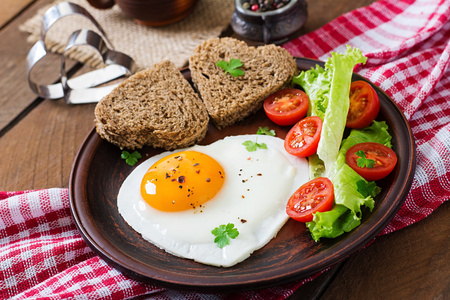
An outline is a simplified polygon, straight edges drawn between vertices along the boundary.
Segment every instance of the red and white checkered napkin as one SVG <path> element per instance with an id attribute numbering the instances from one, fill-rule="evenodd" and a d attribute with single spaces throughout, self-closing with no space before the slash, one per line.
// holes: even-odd
<path id="1" fill-rule="evenodd" d="M 79 234 L 70 212 L 68 189 L 55 189 L 15 192 L 0 192 L 0 299 L 125 299 L 147 294 L 146 299 L 197 299 L 198 293 L 167 290 L 160 287 L 135 281 L 125 276 L 107 264 L 90 249 Z M 201 294 L 208 299 L 247 299 L 255 295 L 268 299 L 283 299 L 290 295 L 300 283 L 295 283 L 288 286 L 263 291 L 243 293 L 236 295 Z"/>
<path id="2" fill-rule="evenodd" d="M 355 70 L 385 90 L 401 108 L 409 121 L 416 140 L 417 152 L 417 168 L 411 191 L 405 203 L 393 220 L 381 234 L 392 232 L 423 219 L 450 197 L 450 115 L 450 72 L 447 68 L 450 60 L 450 1 L 424 0 L 417 1 L 407 0 L 381 0 L 368 7 L 362 8 L 346 14 L 314 32 L 283 45 L 294 55 L 325 60 L 330 51 L 344 52 L 346 44 L 360 48 L 368 58 L 367 64 Z M 232 295 L 204 294 L 166 290 L 156 286 L 140 283 L 128 278 L 108 265 L 91 251 L 79 234 L 71 217 L 67 189 L 50 189 L 46 190 L 10 193 L 0 191 L 0 298 L 29 299 L 122 299 L 143 295 L 153 299 L 196 299 L 200 297 L 210 299 L 284 299 L 305 282 L 309 281 L 318 275 L 284 286 Z"/>

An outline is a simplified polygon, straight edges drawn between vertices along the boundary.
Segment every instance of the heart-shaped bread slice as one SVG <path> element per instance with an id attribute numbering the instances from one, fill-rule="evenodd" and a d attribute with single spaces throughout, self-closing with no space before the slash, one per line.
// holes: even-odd
<path id="1" fill-rule="evenodd" d="M 210 39 L 197 46 L 189 61 L 189 65 L 193 82 L 207 108 L 208 112 L 216 127 L 221 128 L 232 124 L 257 111 L 266 97 L 280 89 L 289 86 L 293 77 L 297 72 L 297 66 L 294 59 L 287 50 L 273 44 L 256 47 L 249 46 L 244 42 L 231 37 Z M 243 75 L 234 77 L 215 64 L 222 60 L 229 63 L 231 59 L 239 59 L 242 63 Z"/>
<path id="2" fill-rule="evenodd" d="M 121 148 L 134 149 L 150 146 L 169 150 L 191 146 L 204 138 L 208 128 L 209 118 L 204 104 L 192 87 L 172 62 L 165 61 L 157 64 L 152 68 L 136 73 L 124 81 L 98 103 L 95 108 L 96 130 L 101 137 Z"/>

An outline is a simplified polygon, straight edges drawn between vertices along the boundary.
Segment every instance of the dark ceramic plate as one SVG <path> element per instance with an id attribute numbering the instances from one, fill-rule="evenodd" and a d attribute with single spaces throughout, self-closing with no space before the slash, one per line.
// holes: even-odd
<path id="1" fill-rule="evenodd" d="M 353 231 L 335 239 L 324 239 L 317 243 L 313 241 L 304 224 L 289 220 L 274 239 L 261 249 L 256 251 L 246 260 L 230 268 L 219 268 L 198 263 L 173 256 L 147 242 L 124 222 L 117 209 L 116 196 L 123 181 L 134 168 L 129 166 L 120 158 L 121 152 L 119 148 L 101 139 L 93 129 L 84 142 L 75 160 L 71 174 L 69 191 L 71 210 L 79 231 L 90 247 L 111 265 L 134 279 L 173 288 L 194 289 L 200 291 L 235 291 L 273 286 L 304 278 L 333 265 L 342 260 L 371 241 L 392 219 L 404 201 L 408 193 L 413 179 L 415 163 L 415 151 L 412 133 L 406 120 L 396 104 L 382 91 L 374 85 L 380 99 L 381 108 L 378 120 L 384 120 L 388 123 L 393 139 L 393 148 L 398 156 L 398 163 L 394 171 L 379 184 L 383 190 L 376 199 L 376 205 L 372 212 L 365 210 L 362 224 Z M 229 135 L 255 133 L 260 126 L 268 126 L 277 131 L 277 136 L 284 138 L 288 128 L 279 127 L 269 121 L 262 110 L 243 121 L 220 131 L 211 125 L 206 137 L 201 144 L 208 144 Z M 314 60 L 297 58 L 297 63 L 300 70 L 305 70 L 322 63 Z M 146 159 L 161 151 L 145 147 L 141 152 Z M 190 71 L 186 69 L 181 72 L 189 81 Z M 354 75 L 353 80 L 362 80 L 360 76 Z"/>

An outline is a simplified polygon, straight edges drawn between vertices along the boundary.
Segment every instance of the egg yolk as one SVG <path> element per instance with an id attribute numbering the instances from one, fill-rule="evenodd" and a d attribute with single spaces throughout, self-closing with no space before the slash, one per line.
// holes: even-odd
<path id="1" fill-rule="evenodd" d="M 205 154 L 194 151 L 183 151 L 166 156 L 159 160 L 151 166 L 144 176 L 141 185 L 141 194 L 144 199 L 149 205 L 158 210 L 172 212 L 198 208 L 207 201 L 213 198 L 223 185 L 225 177 L 224 171 L 221 165 L 213 158 Z"/>

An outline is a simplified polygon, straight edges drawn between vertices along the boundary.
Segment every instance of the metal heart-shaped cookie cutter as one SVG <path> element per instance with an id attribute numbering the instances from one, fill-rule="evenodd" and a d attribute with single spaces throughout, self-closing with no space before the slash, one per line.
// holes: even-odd
<path id="1" fill-rule="evenodd" d="M 28 53 L 26 63 L 28 74 L 28 83 L 33 92 L 41 97 L 49 99 L 57 99 L 64 98 L 67 104 L 74 104 L 93 103 L 97 102 L 111 91 L 117 84 L 99 87 L 98 86 L 124 76 L 130 76 L 134 71 L 135 65 L 133 59 L 125 54 L 114 50 L 112 45 L 107 38 L 105 32 L 97 22 L 86 9 L 76 4 L 68 2 L 63 2 L 50 7 L 43 16 L 41 31 L 41 39 L 35 43 Z M 47 55 L 47 49 L 45 43 L 45 36 L 47 32 L 54 23 L 61 18 L 74 14 L 81 15 L 89 19 L 96 27 L 103 36 L 91 30 L 85 29 L 77 30 L 70 35 L 68 42 L 62 56 L 60 78 L 60 82 L 48 85 L 41 85 L 34 82 L 31 78 L 31 74 L 35 64 Z M 86 45 L 90 46 L 100 53 L 106 66 L 103 68 L 86 73 L 74 78 L 68 79 L 66 70 L 65 57 L 66 52 L 72 48 L 81 45 Z"/>

